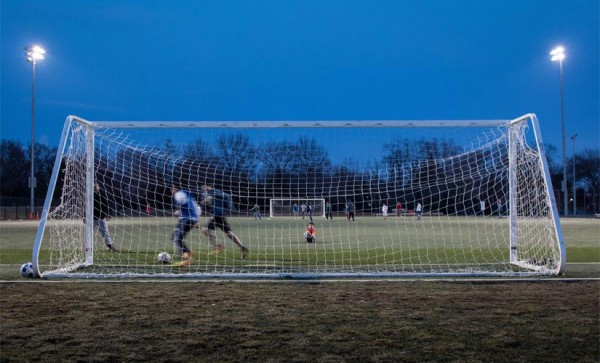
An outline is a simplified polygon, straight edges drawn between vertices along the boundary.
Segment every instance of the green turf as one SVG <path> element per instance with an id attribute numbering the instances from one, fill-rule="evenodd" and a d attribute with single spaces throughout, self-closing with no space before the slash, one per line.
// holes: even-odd
<path id="1" fill-rule="evenodd" d="M 414 218 L 391 218 L 386 221 L 381 218 L 363 217 L 352 223 L 340 217 L 332 221 L 316 217 L 315 222 L 318 232 L 318 243 L 308 245 L 301 236 L 308 220 L 285 218 L 257 221 L 250 218 L 229 218 L 234 231 L 253 252 L 247 260 L 239 259 L 239 251 L 219 230 L 218 239 L 226 244 L 226 250 L 218 256 L 209 256 L 209 244 L 198 228 L 191 231 L 187 239 L 195 254 L 192 268 L 182 272 L 216 272 L 225 269 L 230 272 L 296 272 L 300 271 L 329 272 L 333 271 L 350 272 L 433 272 L 472 265 L 484 268 L 500 262 L 501 268 L 511 268 L 502 265 L 508 258 L 507 239 L 507 219 L 472 217 L 455 218 L 433 217 L 418 221 Z M 174 252 L 169 238 L 177 220 L 170 218 L 151 218 L 116 218 L 110 220 L 109 225 L 114 241 L 120 252 L 114 255 L 104 249 L 100 236 L 96 233 L 94 261 L 96 265 L 87 271 L 116 270 L 133 273 L 159 272 L 181 272 L 159 264 L 155 259 L 158 251 Z M 38 222 L 22 221 L 0 222 L 2 241 L 0 248 L 0 276 L 5 278 L 12 275 L 9 270 L 17 268 L 21 263 L 31 260 L 31 252 Z M 569 262 L 600 262 L 599 221 L 591 219 L 564 219 L 562 223 Z M 49 229 L 44 234 L 40 264 L 47 265 L 49 258 Z M 63 222 L 80 233 L 84 233 L 83 222 Z M 477 240 L 485 238 L 482 233 L 487 233 L 490 241 L 482 247 Z"/>

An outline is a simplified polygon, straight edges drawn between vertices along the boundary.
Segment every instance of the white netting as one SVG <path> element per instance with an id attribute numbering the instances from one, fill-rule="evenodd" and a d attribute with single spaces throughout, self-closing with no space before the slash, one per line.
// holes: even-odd
<path id="1" fill-rule="evenodd" d="M 72 123 L 65 146 L 61 178 L 65 183 L 55 191 L 62 204 L 50 212 L 45 226 L 49 237 L 40 243 L 40 264 L 45 272 L 69 271 L 73 276 L 205 276 L 234 274 L 244 276 L 305 275 L 472 274 L 556 273 L 561 263 L 560 239 L 542 160 L 525 122 L 492 126 L 440 123 L 438 127 L 378 123 L 371 127 L 354 127 L 338 123 L 329 128 L 325 122 L 311 127 L 292 127 L 288 124 L 232 125 L 181 124 L 119 123 Z M 183 268 L 160 263 L 156 258 L 160 252 L 168 252 L 178 258 L 171 238 L 177 222 L 170 188 L 176 182 L 201 203 L 205 183 L 230 195 L 234 205 L 226 217 L 233 231 L 250 251 L 250 256 L 241 260 L 239 248 L 217 227 L 217 241 L 226 247 L 220 254 L 210 255 L 211 246 L 201 229 L 211 220 L 211 204 L 204 205 L 198 229 L 192 229 L 184 240 L 193 252 L 192 264 Z M 103 239 L 102 226 L 86 223 L 86 208 L 94 200 L 89 180 L 98 185 L 105 198 L 96 198 L 94 207 L 110 215 L 107 225 L 111 240 Z M 293 217 L 295 203 L 301 217 L 301 204 L 312 205 L 318 243 L 307 243 L 303 236 L 308 221 Z M 381 217 L 384 203 L 388 208 L 388 218 Z M 118 252 L 108 251 L 109 241 Z M 263 218 L 255 218 L 256 207 Z"/>

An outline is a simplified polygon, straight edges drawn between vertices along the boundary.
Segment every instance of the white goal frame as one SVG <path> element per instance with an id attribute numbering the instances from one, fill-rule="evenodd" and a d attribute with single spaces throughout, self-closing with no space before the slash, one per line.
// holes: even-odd
<path id="1" fill-rule="evenodd" d="M 94 227 L 93 223 L 94 207 L 94 134 L 97 130 L 105 128 L 125 129 L 132 128 L 151 128 L 156 129 L 179 128 L 233 128 L 248 129 L 281 128 L 285 129 L 296 128 L 380 128 L 480 127 L 504 127 L 508 128 L 528 122 L 533 130 L 537 159 L 543 180 L 540 188 L 547 190 L 547 218 L 552 230 L 547 243 L 553 251 L 552 269 L 545 262 L 519 257 L 520 242 L 519 225 L 524 222 L 519 219 L 518 200 L 516 199 L 517 179 L 515 168 L 509 167 L 509 195 L 507 215 L 506 219 L 510 229 L 510 237 L 506 244 L 511 264 L 525 270 L 518 273 L 462 270 L 438 273 L 441 275 L 464 276 L 495 275 L 559 275 L 563 273 L 566 265 L 566 250 L 547 162 L 539 124 L 535 114 L 527 114 L 513 120 L 422 121 L 286 121 L 232 122 L 210 121 L 195 122 L 181 121 L 168 122 L 156 121 L 139 122 L 111 121 L 89 121 L 76 116 L 68 116 L 65 121 L 52 174 L 32 252 L 32 263 L 35 276 L 48 278 L 57 277 L 191 277 L 199 278 L 212 277 L 250 277 L 254 278 L 293 277 L 330 277 L 401 276 L 416 275 L 431 276 L 432 273 L 409 273 L 393 270 L 387 271 L 351 272 L 353 271 L 297 272 L 291 271 L 262 273 L 236 272 L 226 274 L 218 273 L 195 272 L 174 274 L 167 272 L 148 275 L 142 273 L 96 274 L 80 273 L 76 271 L 94 265 Z M 55 195 L 69 133 L 75 125 L 83 126 L 86 131 L 85 137 L 87 154 L 85 160 L 87 172 L 85 182 L 85 226 L 84 241 L 69 241 L 80 244 L 85 257 L 78 265 L 52 266 L 42 266 L 41 260 L 42 248 L 49 215 L 51 211 L 51 201 L 61 195 Z M 521 141 L 516 132 L 509 132 L 509 163 L 516 163 L 518 157 L 517 150 Z"/>
<path id="2" fill-rule="evenodd" d="M 299 213 L 300 217 L 302 212 L 301 209 L 301 203 L 304 202 L 309 203 L 320 202 L 322 207 L 321 213 L 317 214 L 313 212 L 313 216 L 325 217 L 325 206 L 326 200 L 323 198 L 271 198 L 269 202 L 269 218 L 272 218 L 282 216 L 293 216 L 293 212 L 292 207 L 294 202 L 298 203 Z M 279 215 L 274 213 L 275 208 L 274 203 L 276 201 L 289 201 L 290 203 L 287 213 L 283 215 Z"/>

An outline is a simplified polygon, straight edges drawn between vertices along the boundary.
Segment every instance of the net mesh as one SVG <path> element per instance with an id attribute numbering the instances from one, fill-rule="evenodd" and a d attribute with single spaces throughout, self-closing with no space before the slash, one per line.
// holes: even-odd
<path id="1" fill-rule="evenodd" d="M 40 251 L 42 272 L 112 276 L 263 275 L 294 274 L 323 275 L 474 273 L 495 274 L 553 273 L 561 261 L 556 228 L 539 152 L 533 146 L 526 121 L 512 126 L 476 127 L 382 127 L 358 128 L 292 127 L 166 127 L 110 127 L 109 123 L 91 126 L 74 122 L 69 132 L 62 161 L 62 184 L 56 187 L 61 203 L 50 211 L 45 228 L 49 231 Z M 157 255 L 165 251 L 180 259 L 172 241 L 177 221 L 171 188 L 175 183 L 188 191 L 203 209 L 198 225 L 185 236 L 185 243 L 193 251 L 192 265 L 181 268 L 158 262 Z M 233 205 L 224 216 L 233 232 L 251 252 L 242 260 L 239 249 L 221 229 L 216 229 L 217 241 L 226 247 L 220 254 L 210 254 L 212 246 L 203 231 L 213 218 L 212 206 L 204 200 L 203 186 L 208 184 L 232 197 Z M 293 205 L 312 204 L 318 242 L 308 244 L 304 236 L 308 221 L 293 216 Z M 86 207 L 93 201 L 95 214 L 106 213 L 105 226 L 97 215 L 93 224 L 87 223 Z M 86 179 L 93 168 L 93 182 L 103 196 L 94 198 Z M 278 218 L 255 219 L 255 208 Z"/>

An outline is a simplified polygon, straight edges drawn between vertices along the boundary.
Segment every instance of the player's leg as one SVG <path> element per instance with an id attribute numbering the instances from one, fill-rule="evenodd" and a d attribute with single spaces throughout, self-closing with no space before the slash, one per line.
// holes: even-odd
<path id="1" fill-rule="evenodd" d="M 233 233 L 233 232 L 225 217 L 220 217 L 223 218 L 217 221 L 217 225 L 224 231 L 228 238 L 229 238 L 240 248 L 241 256 L 242 259 L 246 258 L 249 253 L 249 249 L 243 245 L 239 237 Z"/>
<path id="2" fill-rule="evenodd" d="M 185 237 L 194 226 L 195 226 L 196 222 L 189 219 L 182 219 L 179 223 L 177 228 L 175 232 L 177 240 L 176 245 L 176 249 L 181 252 L 182 260 L 173 264 L 173 265 L 177 267 L 181 267 L 190 266 L 192 258 L 192 253 L 190 249 L 186 246 L 185 241 Z M 175 244 L 175 238 L 174 241 Z"/>
<path id="3" fill-rule="evenodd" d="M 223 244 L 218 244 L 215 231 L 216 229 L 215 220 L 214 216 L 202 230 L 202 233 L 208 237 L 210 245 L 212 246 L 212 250 L 209 254 L 213 255 L 216 254 L 220 253 L 224 248 Z"/>
<path id="4" fill-rule="evenodd" d="M 109 232 L 106 220 L 104 219 L 97 219 L 99 220 L 94 220 L 94 224 L 98 226 L 98 229 L 103 239 L 105 245 L 110 252 L 117 252 L 117 251 L 113 245 L 112 239 Z"/>
<path id="5" fill-rule="evenodd" d="M 184 229 L 183 224 L 183 220 L 179 220 L 177 225 L 175 228 L 171 237 L 172 243 L 173 241 L 175 255 L 179 256 L 183 256 L 184 251 L 183 242 L 182 244 L 183 238 L 183 231 Z"/>

